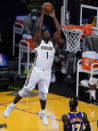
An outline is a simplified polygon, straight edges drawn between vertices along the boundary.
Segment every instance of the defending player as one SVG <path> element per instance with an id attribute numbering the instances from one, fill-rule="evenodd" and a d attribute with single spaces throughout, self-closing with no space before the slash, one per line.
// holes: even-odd
<path id="1" fill-rule="evenodd" d="M 54 33 L 52 39 L 50 39 L 50 35 L 48 31 L 49 30 L 43 29 L 42 28 L 45 12 L 45 8 L 46 7 L 42 6 L 41 17 L 40 15 L 39 23 L 39 27 L 35 34 L 34 41 L 35 41 L 35 45 L 38 46 L 35 50 L 36 50 L 36 57 L 34 67 L 32 67 L 31 71 L 26 81 L 22 90 L 20 90 L 18 94 L 10 105 L 9 104 L 4 112 L 4 116 L 7 117 L 8 117 L 10 113 L 13 109 L 16 103 L 31 90 L 34 89 L 36 84 L 38 83 L 39 91 L 40 98 L 41 110 L 39 114 L 40 117 L 44 125 L 47 125 L 48 123 L 48 121 L 45 114 L 46 100 L 47 95 L 50 82 L 51 78 L 51 69 L 54 57 L 55 50 L 53 45 L 55 45 L 59 39 L 60 37 L 61 31 L 60 26 L 55 15 L 55 11 L 54 10 L 49 14 L 46 15 L 50 15 L 48 16 L 52 17 L 53 20 L 57 31 Z"/>
<path id="2" fill-rule="evenodd" d="M 62 115 L 62 121 L 64 125 L 64 131 L 91 131 L 90 125 L 88 120 L 87 117 L 86 113 L 82 112 L 77 112 L 77 109 L 76 109 L 78 105 L 78 101 L 75 99 L 71 99 L 69 102 L 70 112 L 66 114 Z M 83 130 L 83 122 L 86 128 Z"/>

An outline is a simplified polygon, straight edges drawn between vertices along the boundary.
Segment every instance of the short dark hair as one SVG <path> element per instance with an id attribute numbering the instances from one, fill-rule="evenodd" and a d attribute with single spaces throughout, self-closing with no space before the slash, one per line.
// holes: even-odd
<path id="1" fill-rule="evenodd" d="M 75 109 L 78 105 L 78 100 L 75 98 L 73 98 L 69 101 L 69 105 L 71 109 Z"/>

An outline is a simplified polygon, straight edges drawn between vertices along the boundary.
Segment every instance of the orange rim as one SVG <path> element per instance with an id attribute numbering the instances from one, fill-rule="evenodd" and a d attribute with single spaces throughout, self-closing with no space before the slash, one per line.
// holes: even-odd
<path id="1" fill-rule="evenodd" d="M 79 25 L 63 25 L 62 28 L 65 29 L 69 29 L 80 30 L 84 31 L 84 27 Z"/>

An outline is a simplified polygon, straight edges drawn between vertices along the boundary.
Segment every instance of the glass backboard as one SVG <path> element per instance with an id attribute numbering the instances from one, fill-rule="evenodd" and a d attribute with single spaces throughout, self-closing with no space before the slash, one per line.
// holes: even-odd
<path id="1" fill-rule="evenodd" d="M 88 24 L 92 24 L 94 30 L 98 30 L 98 7 L 97 7 L 86 5 L 81 4 L 80 17 L 80 25 Z"/>

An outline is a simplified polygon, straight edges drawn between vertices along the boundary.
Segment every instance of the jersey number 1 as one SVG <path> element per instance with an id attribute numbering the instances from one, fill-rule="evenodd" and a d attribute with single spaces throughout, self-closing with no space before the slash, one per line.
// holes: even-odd
<path id="1" fill-rule="evenodd" d="M 48 51 L 47 53 L 47 60 L 48 58 Z"/>

